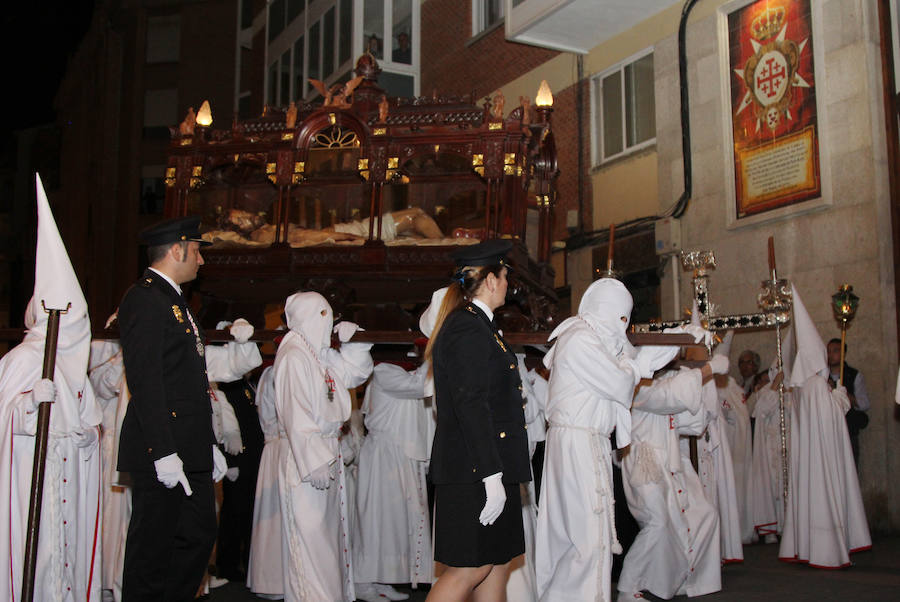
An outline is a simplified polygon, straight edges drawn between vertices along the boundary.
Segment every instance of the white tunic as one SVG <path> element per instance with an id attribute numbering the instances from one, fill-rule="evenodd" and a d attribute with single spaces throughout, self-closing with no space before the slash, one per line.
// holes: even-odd
<path id="1" fill-rule="evenodd" d="M 749 511 L 756 537 L 782 532 L 784 512 L 783 478 L 779 402 L 778 392 L 767 385 L 752 395 L 756 400 L 753 411 L 755 422 L 749 494 Z M 790 420 L 792 393 L 786 389 L 784 395 L 787 446 L 790 450 L 791 425 Z"/>
<path id="2" fill-rule="evenodd" d="M 131 512 L 131 489 L 118 484 L 118 474 L 115 461 L 116 451 L 115 447 L 118 418 L 119 397 L 124 386 L 124 366 L 122 362 L 121 348 L 117 342 L 107 341 L 93 341 L 91 345 L 90 368 L 90 380 L 103 411 L 100 446 L 103 470 L 102 488 L 103 523 L 102 538 L 102 589 L 111 591 L 115 602 L 121 602 L 122 579 L 124 568 L 124 549 Z"/>
<path id="3" fill-rule="evenodd" d="M 609 436 L 615 427 L 620 446 L 629 442 L 630 418 L 629 411 L 634 385 L 640 377 L 620 362 L 586 322 L 574 324 L 560 335 L 553 350 L 547 414 L 550 427 L 547 435 L 540 507 L 538 514 L 536 537 L 536 574 L 539 600 L 581 602 L 609 599 L 611 562 L 614 550 L 621 551 L 615 532 Z"/>
<path id="4" fill-rule="evenodd" d="M 33 599 L 67 602 L 99 600 L 101 585 L 101 465 L 98 427 L 102 418 L 101 408 L 95 399 L 85 366 L 83 389 L 74 391 L 67 385 L 65 377 L 58 369 L 54 377 L 58 395 L 51 409 Z M 21 595 L 28 514 L 38 412 L 26 413 L 32 386 L 41 376 L 43 345 L 31 345 L 27 339 L 0 359 L 0 440 L 0 460 L 5 468 L 0 473 L 0 526 L 0 563 L 7 569 L 0 572 L 0 600 L 18 600 Z M 88 441 L 75 436 L 77 432 L 85 432 L 94 429 L 94 437 Z"/>
<path id="5" fill-rule="evenodd" d="M 754 527 L 749 511 L 750 472 L 752 461 L 752 444 L 749 412 L 744 400 L 744 392 L 730 376 L 727 387 L 717 389 L 724 419 L 723 430 L 731 451 L 741 542 L 748 545 L 753 539 Z"/>
<path id="6" fill-rule="evenodd" d="M 510 565 L 510 573 L 506 588 L 507 600 L 520 602 L 537 602 L 537 589 L 535 567 L 535 534 L 538 510 L 534 480 L 520 484 L 524 533 L 525 537 L 525 554 L 514 559 Z M 548 382 L 534 370 L 525 371 L 525 354 L 516 354 L 519 358 L 518 366 L 523 386 L 523 393 L 525 397 L 525 417 L 530 457 L 533 457 L 537 443 L 546 439 L 546 411 L 548 392 Z"/>
<path id="7" fill-rule="evenodd" d="M 292 331 L 283 340 L 277 352 L 274 368 L 276 414 L 289 443 L 289 451 L 283 455 L 278 474 L 283 530 L 284 595 L 287 601 L 318 602 L 352 601 L 355 597 L 348 530 L 348 511 L 339 439 L 341 425 L 349 418 L 351 409 L 346 389 L 363 383 L 373 367 L 367 344 L 343 343 L 340 353 L 329 348 L 320 361 L 298 334 Z M 312 472 L 331 463 L 337 463 L 337 476 L 326 490 L 317 489 L 308 481 Z M 333 400 L 329 400 L 324 373 L 326 366 L 334 383 Z"/>
<path id="8" fill-rule="evenodd" d="M 844 415 L 851 405 L 843 387 L 830 392 L 825 379 L 815 374 L 807 380 L 791 409 L 792 427 L 788 505 L 779 553 L 781 560 L 802 562 L 821 568 L 842 568 L 850 565 L 849 553 L 871 548 L 871 542 Z"/>
<path id="9" fill-rule="evenodd" d="M 715 384 L 712 380 L 703 385 L 701 396 L 706 413 L 707 425 L 706 429 L 697 440 L 698 464 L 699 477 L 707 499 L 718 512 L 719 516 L 722 561 L 726 563 L 743 562 L 743 555 L 738 506 L 731 452 L 725 432 L 727 423 L 719 401 Z M 681 445 L 687 445 L 686 438 Z"/>
<path id="10" fill-rule="evenodd" d="M 361 410 L 365 416 L 366 435 L 359 450 L 359 471 L 356 504 L 358 512 L 358 539 L 353 542 L 355 579 L 357 583 L 432 583 L 434 565 L 431 561 L 431 532 L 428 508 L 426 482 L 427 463 L 430 455 L 428 436 L 434 417 L 423 400 L 428 364 L 424 364 L 411 373 L 396 365 L 383 363 L 375 367 Z"/>
<path id="11" fill-rule="evenodd" d="M 721 590 L 719 522 L 716 510 L 706 499 L 702 486 L 687 456 L 682 454 L 678 436 L 701 434 L 706 427 L 707 417 L 701 398 L 702 375 L 696 368 L 667 374 L 637 391 L 633 407 L 632 444 L 622 463 L 623 483 L 630 511 L 640 525 L 641 530 L 626 555 L 617 586 L 620 592 L 630 593 L 645 590 L 667 599 L 675 595 L 697 596 Z"/>
<path id="12" fill-rule="evenodd" d="M 265 443 L 261 455 L 256 487 L 250 551 L 247 574 L 247 586 L 254 594 L 284 595 L 284 575 L 282 559 L 282 517 L 277 474 L 286 454 L 290 453 L 286 435 L 277 419 L 274 386 L 274 370 L 270 365 L 262 373 L 258 383 L 256 399 L 260 424 Z"/>

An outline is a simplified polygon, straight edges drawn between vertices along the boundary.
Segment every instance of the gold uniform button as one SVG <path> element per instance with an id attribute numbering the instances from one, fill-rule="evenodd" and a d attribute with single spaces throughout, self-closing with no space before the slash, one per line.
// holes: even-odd
<path id="1" fill-rule="evenodd" d="M 523 386 L 521 385 L 519 385 L 518 388 L 519 391 L 522 391 L 523 390 Z"/>
<path id="2" fill-rule="evenodd" d="M 175 411 L 172 411 L 171 413 L 173 417 L 177 417 L 177 415 Z"/>
<path id="3" fill-rule="evenodd" d="M 506 433 L 505 432 L 501 432 L 500 431 L 499 436 L 501 439 L 506 437 Z"/>
<path id="4" fill-rule="evenodd" d="M 151 447 L 147 449 L 148 453 L 148 454 L 152 453 L 152 447 Z"/>
<path id="5" fill-rule="evenodd" d="M 529 425 L 524 425 L 524 429 L 527 430 L 528 426 Z"/>
<path id="6" fill-rule="evenodd" d="M 514 369 L 515 369 L 515 364 L 510 364 L 510 366 L 509 366 L 511 370 Z"/>
<path id="7" fill-rule="evenodd" d="M 190 332 L 190 329 L 186 329 L 185 333 L 186 332 L 188 334 L 190 334 L 191 330 Z"/>
<path id="8" fill-rule="evenodd" d="M 524 403 L 522 405 L 523 410 L 526 409 L 526 405 L 528 404 Z"/>
<path id="9" fill-rule="evenodd" d="M 472 471 L 474 473 L 476 472 L 476 468 L 473 468 Z"/>

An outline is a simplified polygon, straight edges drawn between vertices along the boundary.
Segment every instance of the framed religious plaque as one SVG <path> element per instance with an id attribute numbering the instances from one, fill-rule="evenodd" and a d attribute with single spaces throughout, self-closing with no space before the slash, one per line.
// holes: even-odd
<path id="1" fill-rule="evenodd" d="M 817 101 L 816 67 L 822 65 L 821 54 L 816 52 L 817 30 L 813 0 L 738 0 L 722 7 L 719 12 L 720 44 L 723 69 L 728 77 L 723 77 L 726 147 L 731 149 L 726 165 L 729 228 L 739 227 L 817 208 L 830 202 L 820 125 L 820 113 Z"/>

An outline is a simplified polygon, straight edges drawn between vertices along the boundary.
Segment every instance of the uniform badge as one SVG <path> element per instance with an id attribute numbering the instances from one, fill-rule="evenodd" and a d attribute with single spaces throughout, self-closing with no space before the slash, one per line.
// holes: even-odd
<path id="1" fill-rule="evenodd" d="M 173 304 L 172 307 L 173 314 L 176 319 L 179 323 L 184 323 L 183 313 L 178 305 Z"/>
<path id="2" fill-rule="evenodd" d="M 494 337 L 497 343 L 503 351 L 503 352 L 507 352 L 507 349 L 503 342 L 497 333 L 494 333 Z"/>

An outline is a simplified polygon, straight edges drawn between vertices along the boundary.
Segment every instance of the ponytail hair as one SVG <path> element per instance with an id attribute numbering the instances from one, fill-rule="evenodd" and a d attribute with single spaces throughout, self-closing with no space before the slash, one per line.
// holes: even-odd
<path id="1" fill-rule="evenodd" d="M 433 372 L 433 363 L 432 358 L 433 348 L 445 320 L 451 313 L 474 298 L 487 276 L 492 273 L 498 278 L 504 266 L 500 264 L 486 266 L 467 266 L 459 268 L 447 290 L 440 307 L 434 328 L 428 341 L 425 351 L 425 360 L 429 362 L 429 377 Z"/>

